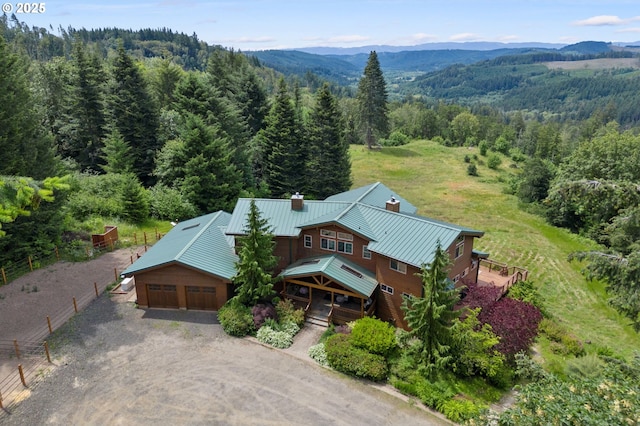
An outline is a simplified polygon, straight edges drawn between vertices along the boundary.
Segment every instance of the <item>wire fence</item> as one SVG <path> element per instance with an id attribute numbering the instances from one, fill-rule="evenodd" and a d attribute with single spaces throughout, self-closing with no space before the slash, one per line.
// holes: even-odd
<path id="1" fill-rule="evenodd" d="M 31 330 L 28 335 L 20 336 L 13 341 L 0 340 L 0 418 L 8 413 L 29 394 L 30 390 L 56 366 L 51 360 L 51 355 L 45 339 L 102 294 L 114 281 L 103 283 L 94 282 L 86 286 L 81 293 L 71 299 L 68 304 L 49 312 L 39 312 L 43 319 L 41 325 Z M 46 259 L 47 263 L 38 263 L 33 260 L 40 258 L 30 257 L 26 270 L 16 267 L 9 269 L 10 273 L 2 267 L 2 273 L 5 284 L 9 282 L 8 277 L 14 279 L 32 271 L 38 267 L 44 267 L 62 259 L 60 252 L 56 249 L 54 254 Z M 83 260 L 96 257 L 102 252 L 117 249 L 117 244 L 112 243 L 105 247 L 93 247 L 90 253 L 87 249 L 87 257 L 78 259 Z M 119 279 L 119 271 L 114 267 L 114 278 L 117 283 Z M 131 263 L 142 255 L 139 251 L 130 259 Z M 142 254 L 148 249 L 145 244 Z M 161 236 L 156 234 L 157 240 Z"/>

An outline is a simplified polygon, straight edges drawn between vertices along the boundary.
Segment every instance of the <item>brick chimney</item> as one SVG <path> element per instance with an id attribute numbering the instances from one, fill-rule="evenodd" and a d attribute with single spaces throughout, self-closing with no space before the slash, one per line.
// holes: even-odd
<path id="1" fill-rule="evenodd" d="M 299 211 L 303 210 L 304 202 L 304 196 L 296 192 L 291 198 L 291 209 L 294 210 Z"/>
<path id="2" fill-rule="evenodd" d="M 400 212 L 400 203 L 395 197 L 391 196 L 391 199 L 386 202 L 386 210 L 392 211 L 398 213 Z"/>

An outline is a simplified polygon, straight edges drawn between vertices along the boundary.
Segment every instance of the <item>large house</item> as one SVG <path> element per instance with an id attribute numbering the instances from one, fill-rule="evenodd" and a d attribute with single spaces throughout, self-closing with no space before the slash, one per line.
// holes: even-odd
<path id="1" fill-rule="evenodd" d="M 404 295 L 422 295 L 422 283 L 418 274 L 421 266 L 431 262 L 438 242 L 449 253 L 451 260 L 450 278 L 454 283 L 463 278 L 477 282 L 480 257 L 484 255 L 473 250 L 474 239 L 482 236 L 483 232 L 417 215 L 415 207 L 380 182 L 335 195 L 321 201 L 307 200 L 297 193 L 289 199 L 254 199 L 262 217 L 268 221 L 276 240 L 275 253 L 279 260 L 275 273 L 279 275 L 277 287 L 281 294 L 306 310 L 308 318 L 327 323 L 348 321 L 367 315 L 372 315 L 405 327 L 401 306 Z M 217 212 L 179 223 L 122 274 L 134 277 L 139 307 L 154 307 L 216 310 L 233 295 L 232 279 L 234 272 L 236 238 L 245 233 L 251 199 L 239 199 L 232 214 Z"/>

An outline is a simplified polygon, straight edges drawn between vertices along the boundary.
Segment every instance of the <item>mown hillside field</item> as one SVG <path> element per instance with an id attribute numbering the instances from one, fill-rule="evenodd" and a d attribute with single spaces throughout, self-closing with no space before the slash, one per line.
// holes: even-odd
<path id="1" fill-rule="evenodd" d="M 351 146 L 354 187 L 377 181 L 381 181 L 417 206 L 421 215 L 466 226 L 484 231 L 485 235 L 477 241 L 475 248 L 489 252 L 492 259 L 529 269 L 531 278 L 538 287 L 545 299 L 548 312 L 565 325 L 584 342 L 587 351 L 606 346 L 628 359 L 640 346 L 640 337 L 622 316 L 607 304 L 603 283 L 586 281 L 581 272 L 583 265 L 568 260 L 569 253 L 595 248 L 594 243 L 546 223 L 543 218 L 521 209 L 516 196 L 505 193 L 508 179 L 519 170 L 511 167 L 512 162 L 505 157 L 498 170 L 492 170 L 482 164 L 478 165 L 479 177 L 468 176 L 464 156 L 477 154 L 480 161 L 487 159 L 478 155 L 477 148 L 449 148 L 430 141 L 415 141 L 401 147 L 386 147 L 379 151 L 371 151 L 362 146 Z M 545 349 L 547 344 L 542 338 L 538 346 L 548 363 L 562 364 L 562 360 Z"/>

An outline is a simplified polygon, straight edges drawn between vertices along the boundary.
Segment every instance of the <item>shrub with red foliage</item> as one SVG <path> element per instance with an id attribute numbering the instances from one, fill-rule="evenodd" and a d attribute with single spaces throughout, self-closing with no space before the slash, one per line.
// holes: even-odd
<path id="1" fill-rule="evenodd" d="M 480 286 L 476 283 L 469 281 L 462 281 L 465 287 L 462 292 L 463 296 L 460 302 L 456 305 L 456 309 L 467 307 L 471 309 L 481 308 L 482 310 L 486 310 L 492 307 L 500 298 L 502 294 L 502 289 L 494 286 Z"/>
<path id="2" fill-rule="evenodd" d="M 267 318 L 271 318 L 277 321 L 277 314 L 275 308 L 272 304 L 256 304 L 251 310 L 256 331 L 261 327 Z"/>
<path id="3" fill-rule="evenodd" d="M 488 309 L 482 309 L 478 317 L 481 322 L 490 324 L 495 334 L 500 337 L 500 342 L 495 348 L 510 358 L 520 351 L 527 350 L 535 338 L 538 332 L 538 325 L 542 319 L 542 315 L 539 309 L 533 305 L 525 302 L 505 297 L 496 302 Z"/>

